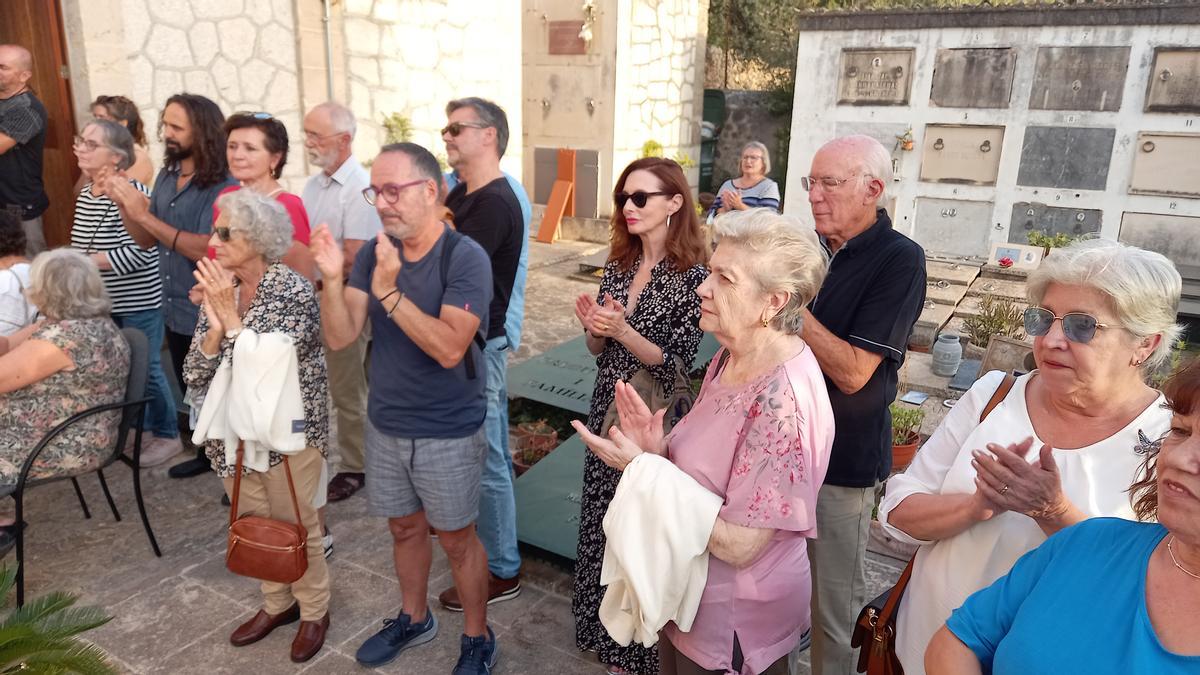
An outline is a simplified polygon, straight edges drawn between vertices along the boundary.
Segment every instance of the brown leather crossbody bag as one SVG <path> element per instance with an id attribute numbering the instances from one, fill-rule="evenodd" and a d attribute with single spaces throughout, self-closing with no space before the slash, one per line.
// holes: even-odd
<path id="1" fill-rule="evenodd" d="M 302 524 L 295 490 L 287 455 L 283 455 L 283 463 L 296 519 L 294 523 L 258 516 L 237 517 L 243 467 L 244 445 L 239 441 L 231 504 L 226 563 L 228 569 L 238 575 L 280 583 L 293 583 L 304 575 L 308 567 L 307 550 L 308 531 Z"/>

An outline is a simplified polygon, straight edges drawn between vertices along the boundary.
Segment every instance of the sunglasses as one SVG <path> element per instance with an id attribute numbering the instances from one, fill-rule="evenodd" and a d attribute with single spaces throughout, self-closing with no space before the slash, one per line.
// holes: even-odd
<path id="1" fill-rule="evenodd" d="M 231 240 L 232 235 L 229 227 L 214 227 L 213 230 L 217 235 L 220 241 L 227 243 Z"/>
<path id="2" fill-rule="evenodd" d="M 399 199 L 401 193 L 404 189 L 424 183 L 432 179 L 419 179 L 401 184 L 391 183 L 386 183 L 382 186 L 377 187 L 373 185 L 363 189 L 362 193 L 367 202 L 372 205 L 376 205 L 380 195 L 387 204 L 394 205 Z"/>
<path id="3" fill-rule="evenodd" d="M 1047 335 L 1055 320 L 1061 320 L 1063 333 L 1068 340 L 1082 344 L 1087 343 L 1093 339 L 1098 328 L 1109 328 L 1108 324 L 1098 322 L 1095 316 L 1080 312 L 1070 312 L 1060 317 L 1047 309 L 1038 307 L 1030 307 L 1025 310 L 1023 317 L 1025 330 L 1028 335 L 1034 337 Z"/>
<path id="4" fill-rule="evenodd" d="M 453 137 L 457 137 L 467 128 L 483 129 L 488 128 L 488 125 L 476 122 L 455 122 L 449 124 L 440 131 L 443 136 L 447 134 Z"/>
<path id="5" fill-rule="evenodd" d="M 231 116 L 247 116 L 259 120 L 270 120 L 274 119 L 272 114 L 265 112 L 238 111 Z"/>
<path id="6" fill-rule="evenodd" d="M 653 196 L 671 196 L 672 193 L 660 191 L 650 192 L 637 191 L 631 194 L 623 192 L 616 193 L 614 196 L 615 203 L 618 209 L 623 209 L 625 205 L 628 201 L 632 201 L 636 208 L 641 208 L 645 207 L 649 198 Z"/>

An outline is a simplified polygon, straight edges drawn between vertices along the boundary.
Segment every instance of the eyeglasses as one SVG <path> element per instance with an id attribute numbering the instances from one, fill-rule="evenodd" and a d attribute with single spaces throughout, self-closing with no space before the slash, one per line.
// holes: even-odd
<path id="1" fill-rule="evenodd" d="M 86 139 L 79 135 L 75 135 L 73 138 L 73 148 L 78 149 L 86 148 L 87 151 L 91 152 L 96 150 L 103 145 L 93 140 Z"/>
<path id="2" fill-rule="evenodd" d="M 462 132 L 466 128 L 484 129 L 490 126 L 476 122 L 454 122 L 449 124 L 440 131 L 443 136 L 447 134 L 453 137 L 458 137 Z"/>
<path id="3" fill-rule="evenodd" d="M 761 161 L 764 157 L 761 155 L 745 155 L 741 157 L 742 161 L 752 160 L 756 160 Z"/>
<path id="4" fill-rule="evenodd" d="M 652 192 L 637 191 L 631 194 L 623 192 L 615 193 L 614 198 L 615 202 L 618 209 L 623 209 L 627 201 L 632 201 L 637 208 L 644 208 L 650 196 L 668 196 L 674 193 L 660 191 Z"/>
<path id="5" fill-rule="evenodd" d="M 1066 338 L 1073 342 L 1084 344 L 1092 340 L 1098 328 L 1110 328 L 1108 324 L 1098 322 L 1095 316 L 1080 312 L 1069 312 L 1060 317 L 1053 314 L 1050 310 L 1039 307 L 1030 307 L 1025 310 L 1023 317 L 1025 330 L 1029 336 L 1037 337 L 1046 335 L 1049 331 L 1055 320 L 1061 320 L 1063 333 Z"/>
<path id="6" fill-rule="evenodd" d="M 419 179 L 401 184 L 391 183 L 386 183 L 382 186 L 377 187 L 373 185 L 363 189 L 362 193 L 367 202 L 372 205 L 376 204 L 379 197 L 381 196 L 387 204 L 394 204 L 399 200 L 401 191 L 407 188 L 427 182 L 432 179 Z"/>
<path id="7" fill-rule="evenodd" d="M 800 179 L 801 186 L 806 191 L 811 191 L 813 187 L 819 184 L 823 189 L 834 189 L 856 178 L 861 178 L 865 176 L 865 175 L 853 175 L 843 179 L 839 179 L 827 176 L 823 177 L 803 176 Z"/>
<path id="8" fill-rule="evenodd" d="M 232 236 L 231 231 L 229 227 L 214 227 L 213 230 L 218 235 L 219 240 L 226 243 L 230 241 Z"/>

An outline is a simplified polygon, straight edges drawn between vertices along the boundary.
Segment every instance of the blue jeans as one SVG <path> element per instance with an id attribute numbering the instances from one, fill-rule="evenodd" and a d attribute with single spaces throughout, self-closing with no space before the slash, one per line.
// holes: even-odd
<path id="1" fill-rule="evenodd" d="M 488 341 L 484 354 L 487 370 L 486 393 L 488 406 L 484 425 L 488 447 L 481 482 L 480 514 L 477 523 L 478 534 L 487 553 L 489 570 L 498 577 L 508 579 L 516 576 L 520 569 L 520 559 L 517 545 L 515 500 L 513 489 L 513 474 L 509 443 L 508 404 L 506 380 L 507 357 L 509 353 L 507 337 L 499 337 Z"/>
<path id="2" fill-rule="evenodd" d="M 164 321 L 161 309 L 151 309 L 122 314 L 114 314 L 112 318 L 119 328 L 131 327 L 141 331 L 147 338 L 149 352 L 146 395 L 152 399 L 147 407 L 143 428 L 159 438 L 177 438 L 179 433 L 175 404 L 163 370 L 161 355 L 164 332 Z"/>

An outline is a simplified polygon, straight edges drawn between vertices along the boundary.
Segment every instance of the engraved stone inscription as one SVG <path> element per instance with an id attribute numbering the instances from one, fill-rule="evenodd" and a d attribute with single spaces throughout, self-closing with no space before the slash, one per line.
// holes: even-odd
<path id="1" fill-rule="evenodd" d="M 841 66 L 838 88 L 838 103 L 854 105 L 908 105 L 912 78 L 913 49 L 876 50 L 872 49 L 844 49 L 842 53 Z"/>
<path id="2" fill-rule="evenodd" d="M 918 198 L 916 203 L 914 239 L 928 252 L 943 253 L 959 256 L 986 256 L 989 251 L 989 235 L 994 204 L 989 201 L 977 201 Z"/>
<path id="3" fill-rule="evenodd" d="M 1134 161 L 1129 190 L 1131 194 L 1141 194 L 1200 197 L 1200 182 L 1196 181 L 1200 173 L 1200 134 L 1153 132 L 1140 132 L 1137 138 L 1134 149 Z"/>
<path id="4" fill-rule="evenodd" d="M 920 178 L 924 181 L 986 185 L 995 185 L 998 173 L 1004 133 L 1004 126 L 974 125 L 944 125 L 930 124 L 925 127 Z"/>
<path id="5" fill-rule="evenodd" d="M 1116 129 L 1101 128 L 1043 127 L 1031 126 L 1026 128 L 1017 183 L 1021 185 L 1072 189 L 1105 190 Z"/>
<path id="6" fill-rule="evenodd" d="M 1073 237 L 1100 231 L 1102 214 L 1101 210 L 1052 207 L 1038 203 L 1022 203 L 1013 204 L 1008 238 L 1008 242 L 1013 243 L 1028 244 L 1028 234 L 1035 231 L 1047 235 L 1063 233 Z"/>
<path id="7" fill-rule="evenodd" d="M 1115 111 L 1120 108 L 1130 51 L 1129 47 L 1042 47 L 1038 49 L 1029 105 L 1030 109 L 1097 111 Z"/>
<path id="8" fill-rule="evenodd" d="M 1149 79 L 1145 110 L 1149 112 L 1200 112 L 1200 48 L 1172 48 L 1160 47 L 1155 49 L 1155 56 Z"/>
<path id="9" fill-rule="evenodd" d="M 964 49 L 940 49 L 937 54 L 930 98 L 932 104 L 943 107 L 982 108 L 1008 108 L 1010 99 L 1016 55 L 1010 48 L 992 48 L 980 49 L 968 48 Z"/>

